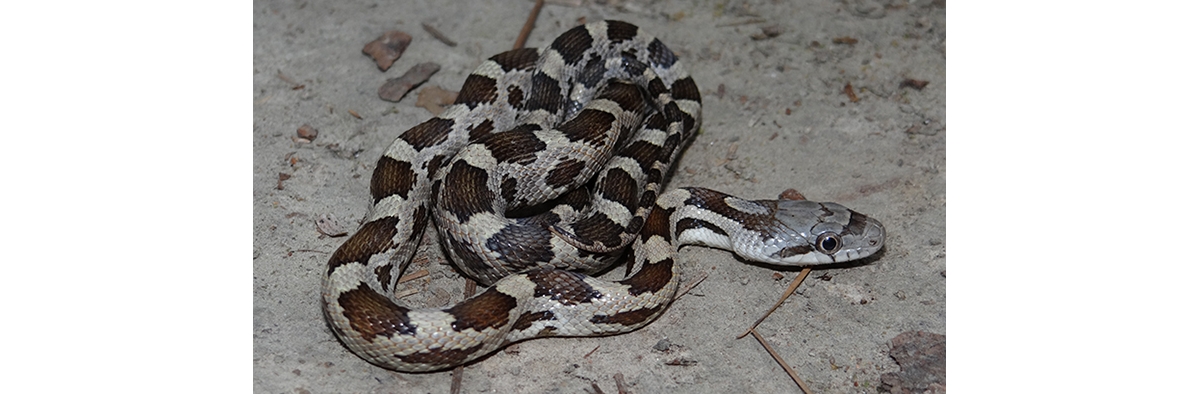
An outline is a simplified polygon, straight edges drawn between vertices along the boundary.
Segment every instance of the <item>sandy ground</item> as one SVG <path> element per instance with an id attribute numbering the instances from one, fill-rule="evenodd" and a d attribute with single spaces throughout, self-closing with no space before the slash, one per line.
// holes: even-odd
<path id="1" fill-rule="evenodd" d="M 945 10 L 943 1 L 669 1 L 545 6 L 527 45 L 540 47 L 581 20 L 621 19 L 644 27 L 679 54 L 700 86 L 705 104 L 703 130 L 685 152 L 668 186 L 703 186 L 752 198 L 770 198 L 791 187 L 813 200 L 837 201 L 881 220 L 889 230 L 886 250 L 862 264 L 818 270 L 758 329 L 814 391 L 822 393 L 875 393 L 881 374 L 899 370 L 887 353 L 889 339 L 909 330 L 946 334 Z M 350 353 L 332 335 L 319 312 L 319 281 L 329 255 L 345 238 L 322 237 L 313 222 L 327 214 L 352 230 L 366 210 L 368 181 L 376 159 L 397 134 L 431 116 L 415 105 L 415 91 L 396 104 L 378 99 L 376 88 L 418 63 L 436 61 L 443 68 L 426 83 L 455 91 L 480 60 L 512 47 L 532 1 L 479 2 L 467 8 L 436 1 L 383 2 L 357 1 L 332 2 L 264 0 L 254 2 L 254 389 L 266 393 L 416 393 L 449 392 L 451 373 L 401 374 L 374 367 Z M 528 341 L 466 367 L 462 392 L 581 392 L 595 383 L 607 393 L 617 392 L 613 376 L 620 373 L 632 393 L 798 392 L 797 387 L 753 338 L 735 338 L 781 295 L 796 270 L 744 264 L 725 251 L 692 247 L 683 249 L 685 284 L 706 271 L 709 277 L 649 326 L 627 335 L 595 338 L 557 338 Z M 436 246 L 418 251 L 418 263 L 434 272 L 409 301 L 441 305 L 459 300 L 464 280 L 448 267 Z M 390 28 L 409 32 L 415 39 L 394 67 L 383 73 L 359 50 Z M 294 143 L 297 128 L 307 123 L 321 132 L 313 143 Z M 454 48 L 434 39 L 420 27 L 428 21 L 458 43 Z M 760 40 L 751 39 L 767 25 L 779 25 L 782 35 Z M 922 90 L 900 86 L 907 78 L 930 81 Z M 653 348 L 665 338 L 671 344 L 665 352 Z M 843 91 L 849 83 L 857 102 Z M 847 36 L 857 43 L 834 43 Z"/>

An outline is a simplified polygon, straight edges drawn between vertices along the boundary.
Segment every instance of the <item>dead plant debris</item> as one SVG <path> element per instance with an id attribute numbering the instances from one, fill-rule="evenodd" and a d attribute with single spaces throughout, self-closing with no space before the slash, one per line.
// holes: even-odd
<path id="1" fill-rule="evenodd" d="M 928 86 L 929 81 L 923 80 L 919 80 L 908 78 L 903 81 L 900 85 L 901 89 L 906 87 L 911 88 L 918 90 L 922 90 L 927 84 Z"/>
<path id="2" fill-rule="evenodd" d="M 858 41 L 856 38 L 848 37 L 841 37 L 835 38 L 831 41 L 835 44 L 846 45 L 855 45 Z"/>
<path id="3" fill-rule="evenodd" d="M 384 100 L 392 102 L 397 102 L 414 87 L 419 85 L 427 80 L 440 69 L 440 65 L 430 62 L 426 62 L 414 66 L 404 73 L 401 77 L 390 79 L 383 85 L 378 90 L 379 97 Z"/>
<path id="4" fill-rule="evenodd" d="M 381 71 L 387 71 L 406 49 L 411 42 L 412 38 L 409 34 L 399 31 L 392 30 L 386 32 L 377 39 L 365 45 L 361 52 L 373 58 Z"/>

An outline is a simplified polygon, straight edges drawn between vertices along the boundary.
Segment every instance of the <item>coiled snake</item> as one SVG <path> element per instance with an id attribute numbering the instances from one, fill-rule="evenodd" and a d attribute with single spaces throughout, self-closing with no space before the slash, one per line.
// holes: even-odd
<path id="1" fill-rule="evenodd" d="M 543 49 L 518 49 L 492 56 L 467 78 L 455 103 L 440 115 L 401 133 L 378 161 L 370 183 L 372 206 L 363 225 L 331 256 L 323 286 L 323 313 L 336 336 L 354 353 L 376 365 L 393 370 L 415 372 L 445 369 L 482 357 L 510 343 L 534 337 L 600 335 L 632 331 L 654 320 L 671 303 L 679 282 L 678 248 L 689 243 L 730 250 L 749 260 L 782 265 L 812 265 L 847 261 L 871 255 L 884 245 L 884 227 L 877 221 L 837 204 L 801 200 L 749 201 L 707 189 L 685 188 L 658 194 L 666 173 L 684 145 L 699 129 L 702 101 L 695 83 L 664 43 L 626 22 L 604 21 L 572 28 Z M 452 259 L 463 272 L 491 288 L 449 308 L 411 309 L 394 299 L 395 283 L 413 256 L 431 216 Z M 633 266 L 630 277 L 614 283 L 587 276 L 614 264 L 629 248 Z"/>

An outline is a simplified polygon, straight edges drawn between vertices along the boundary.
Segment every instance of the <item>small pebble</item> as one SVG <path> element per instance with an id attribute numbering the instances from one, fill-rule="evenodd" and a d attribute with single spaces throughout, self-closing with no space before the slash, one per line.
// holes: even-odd
<path id="1" fill-rule="evenodd" d="M 654 350 L 662 352 L 666 352 L 669 348 L 671 344 L 669 339 L 664 338 L 656 343 L 653 347 Z"/>
<path id="2" fill-rule="evenodd" d="M 318 130 L 307 124 L 305 124 L 296 130 L 298 137 L 299 137 L 309 141 L 315 140 L 318 134 Z"/>

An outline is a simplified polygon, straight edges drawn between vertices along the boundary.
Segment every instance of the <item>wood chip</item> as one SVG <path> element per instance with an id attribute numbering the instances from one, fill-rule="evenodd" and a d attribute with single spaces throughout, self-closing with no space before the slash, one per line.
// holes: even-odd
<path id="1" fill-rule="evenodd" d="M 283 181 L 289 179 L 290 179 L 291 175 L 283 173 L 278 173 L 277 190 L 283 190 Z"/>
<path id="2" fill-rule="evenodd" d="M 414 66 L 407 71 L 401 77 L 390 79 L 383 85 L 378 90 L 379 97 L 384 100 L 392 102 L 397 102 L 414 87 L 419 85 L 427 80 L 440 69 L 440 65 L 430 62 L 426 62 Z"/>
<path id="3" fill-rule="evenodd" d="M 363 119 L 361 115 L 359 115 L 356 111 L 352 110 L 348 110 L 348 113 L 354 117 L 361 120 L 362 119 Z"/>
<path id="4" fill-rule="evenodd" d="M 779 36 L 784 30 L 778 25 L 771 25 L 769 26 L 762 27 L 761 32 L 751 35 L 752 40 L 762 40 Z"/>
<path id="5" fill-rule="evenodd" d="M 438 30 L 433 26 L 427 23 L 422 23 L 423 29 L 430 34 L 436 39 L 451 47 L 457 46 L 456 42 L 450 39 Z"/>
<path id="6" fill-rule="evenodd" d="M 416 106 L 424 108 L 434 115 L 438 115 L 444 111 L 445 107 L 453 103 L 457 97 L 458 92 L 444 90 L 438 86 L 430 86 L 421 90 L 418 95 Z"/>
<path id="7" fill-rule="evenodd" d="M 394 30 L 386 32 L 377 39 L 365 45 L 362 52 L 375 60 L 378 68 L 382 71 L 388 70 L 407 48 L 413 38 L 406 33 Z"/>
<path id="8" fill-rule="evenodd" d="M 850 45 L 855 45 L 858 41 L 857 39 L 850 37 L 839 37 L 832 40 L 833 44 Z"/>
<path id="9" fill-rule="evenodd" d="M 849 97 L 850 101 L 856 103 L 860 100 L 855 93 L 853 88 L 851 84 L 847 83 L 843 88 L 843 92 Z"/>
<path id="10" fill-rule="evenodd" d="M 900 85 L 901 89 L 906 87 L 911 88 L 918 90 L 922 90 L 930 81 L 910 79 L 905 79 Z"/>

